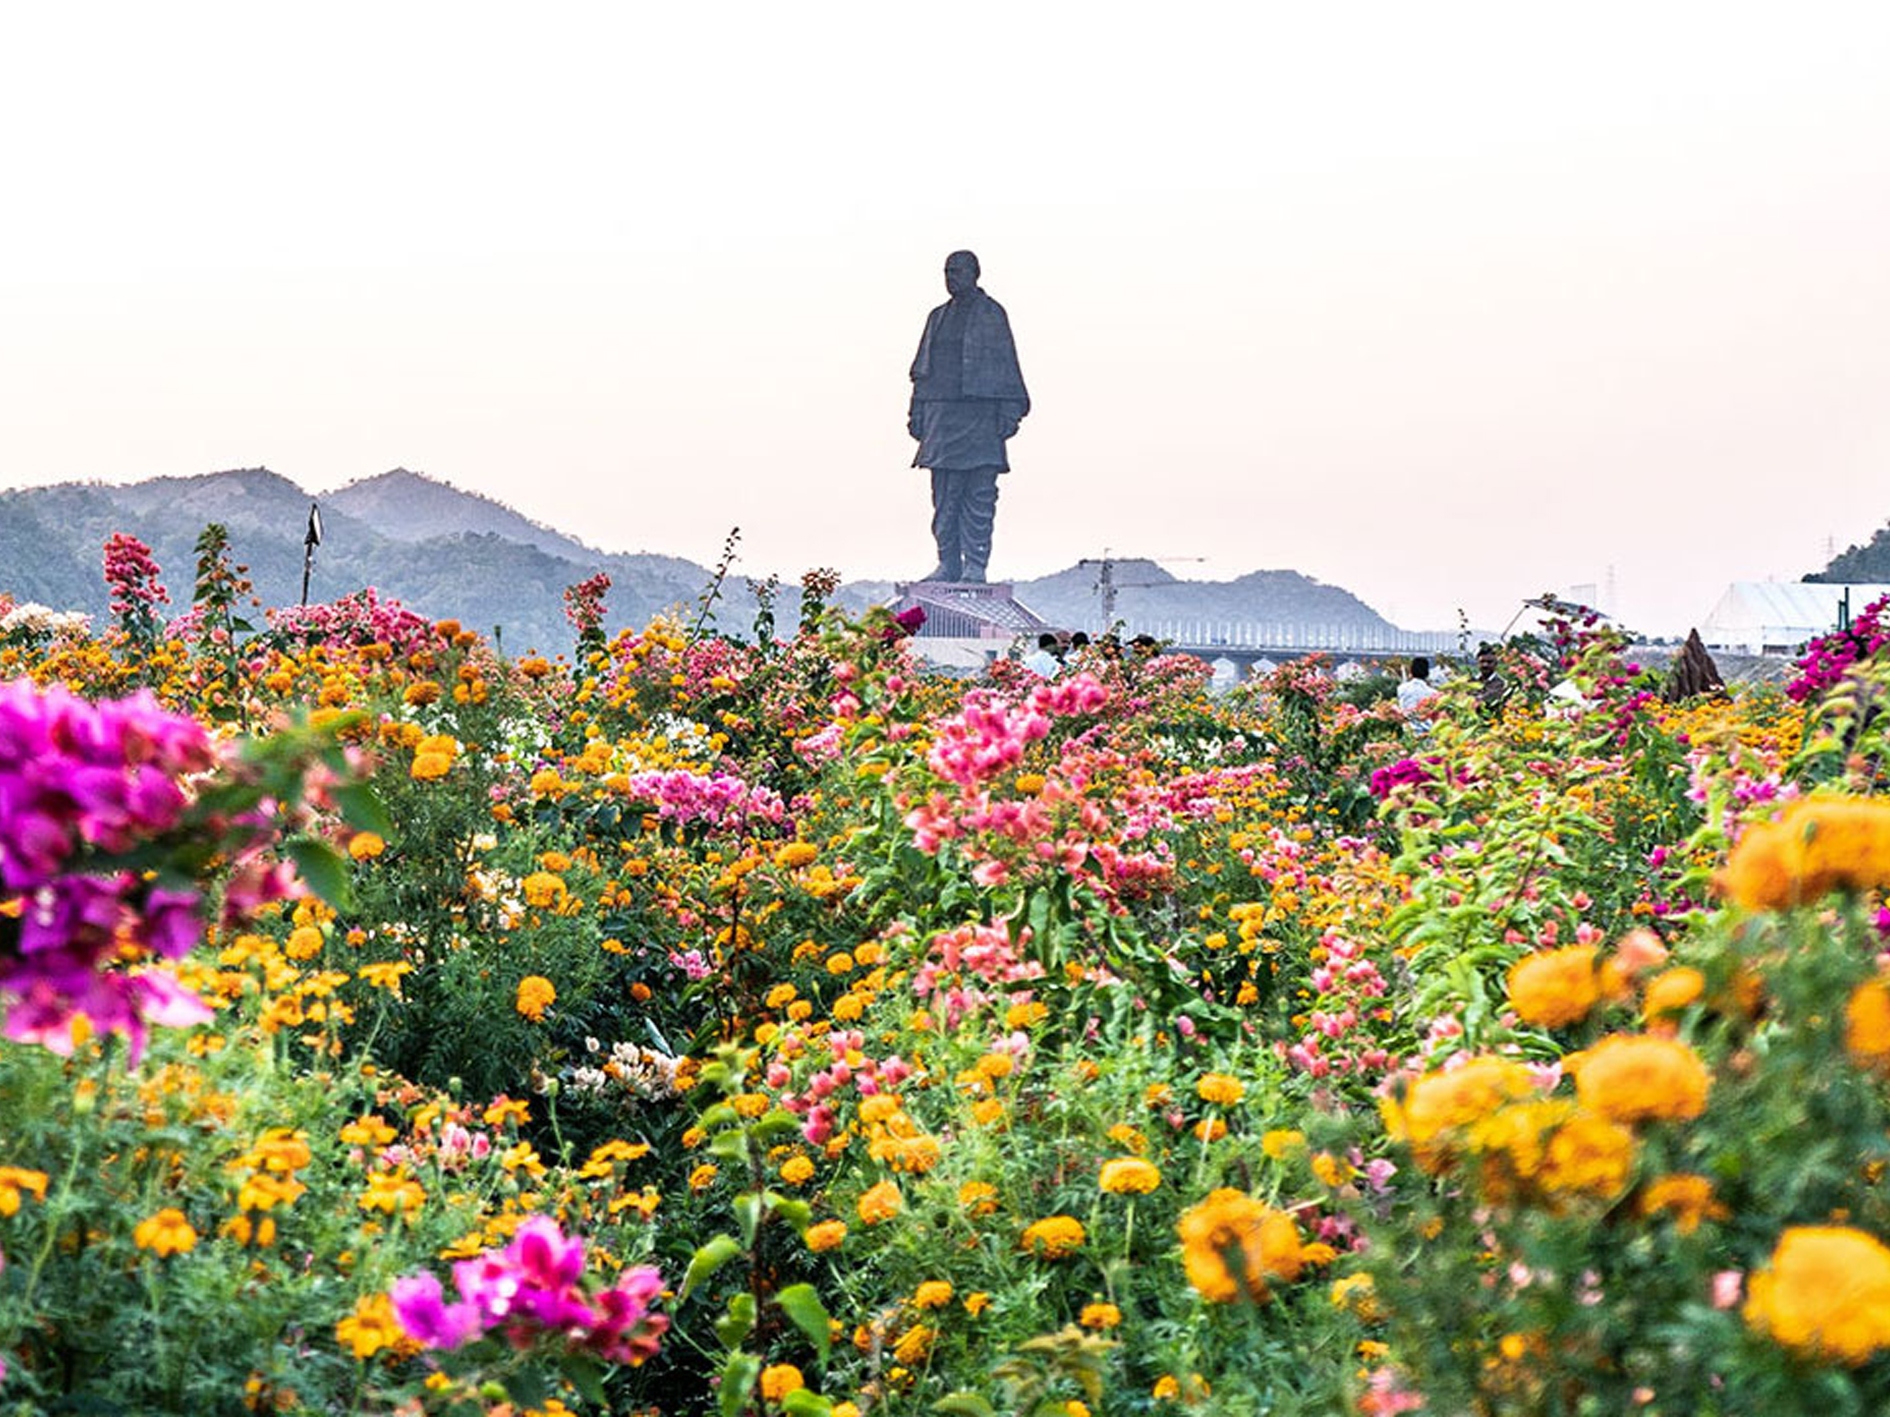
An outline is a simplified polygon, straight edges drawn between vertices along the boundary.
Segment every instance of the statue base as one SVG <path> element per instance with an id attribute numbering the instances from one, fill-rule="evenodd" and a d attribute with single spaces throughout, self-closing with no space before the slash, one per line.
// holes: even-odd
<path id="1" fill-rule="evenodd" d="M 896 599 L 891 608 L 897 615 L 915 607 L 924 610 L 925 620 L 915 635 L 921 639 L 972 639 L 1007 642 L 1024 635 L 1033 639 L 1053 627 L 1015 598 L 1013 583 L 922 580 L 895 584 Z"/>

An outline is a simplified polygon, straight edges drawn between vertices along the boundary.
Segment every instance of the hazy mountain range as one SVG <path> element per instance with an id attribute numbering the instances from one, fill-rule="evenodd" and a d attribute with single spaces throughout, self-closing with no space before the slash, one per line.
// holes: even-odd
<path id="1" fill-rule="evenodd" d="M 601 569 L 611 574 L 610 626 L 641 625 L 657 610 L 695 603 L 710 578 L 710 569 L 680 557 L 601 551 L 486 497 L 403 468 L 319 494 L 326 536 L 316 556 L 310 599 L 326 601 L 369 585 L 432 617 L 454 617 L 479 630 L 500 629 L 508 648 L 566 649 L 572 639 L 562 611 L 562 590 Z M 0 492 L 0 592 L 63 609 L 108 613 L 101 570 L 103 542 L 115 531 L 131 532 L 152 546 L 178 611 L 188 607 L 196 537 L 207 522 L 223 522 L 265 605 L 293 604 L 299 597 L 309 492 L 264 467 L 123 484 L 73 483 Z M 1137 620 L 1246 620 L 1384 626 L 1383 618 L 1351 593 L 1288 570 L 1259 570 L 1229 581 L 1183 581 L 1150 562 L 1116 562 L 1117 616 Z M 1093 625 L 1100 618 L 1095 567 L 1076 566 L 1016 585 L 1018 597 L 1054 624 Z M 746 633 L 755 609 L 744 580 L 736 575 L 725 588 L 716 619 L 724 629 Z M 841 602 L 859 608 L 891 598 L 891 582 L 857 581 L 842 587 Z M 778 612 L 784 624 L 792 622 L 799 567 L 781 569 L 787 583 Z"/>

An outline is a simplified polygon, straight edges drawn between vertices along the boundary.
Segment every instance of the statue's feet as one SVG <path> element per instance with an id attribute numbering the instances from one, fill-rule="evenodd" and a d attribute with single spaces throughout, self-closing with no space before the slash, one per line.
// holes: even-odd
<path id="1" fill-rule="evenodd" d="M 977 584 L 986 584 L 985 568 L 981 566 L 965 566 L 960 578 L 962 583 Z"/>
<path id="2" fill-rule="evenodd" d="M 923 579 L 930 582 L 958 582 L 961 578 L 959 568 L 950 566 L 942 562 Z"/>

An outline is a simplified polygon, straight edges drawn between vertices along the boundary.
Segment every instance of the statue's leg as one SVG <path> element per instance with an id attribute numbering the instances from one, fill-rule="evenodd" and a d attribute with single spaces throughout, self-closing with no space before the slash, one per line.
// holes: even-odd
<path id="1" fill-rule="evenodd" d="M 962 574 L 967 582 L 984 582 L 992 547 L 999 474 L 995 469 L 979 469 L 959 474 L 964 484 L 959 522 Z"/>
<path id="2" fill-rule="evenodd" d="M 947 469 L 932 469 L 931 474 L 934 513 L 932 526 L 938 557 L 938 564 L 930 579 L 956 582 L 961 576 L 960 532 L 963 496 L 962 473 Z"/>

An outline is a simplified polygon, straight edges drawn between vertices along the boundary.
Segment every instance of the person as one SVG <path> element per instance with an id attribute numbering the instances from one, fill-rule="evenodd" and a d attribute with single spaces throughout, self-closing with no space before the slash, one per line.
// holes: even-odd
<path id="1" fill-rule="evenodd" d="M 1160 644 L 1153 636 L 1146 634 L 1139 634 L 1131 640 L 1131 650 L 1137 660 L 1144 661 L 1154 658 L 1159 652 Z"/>
<path id="2" fill-rule="evenodd" d="M 1407 714 L 1411 714 L 1426 700 L 1436 695 L 1440 691 L 1429 682 L 1430 664 L 1427 656 L 1415 656 L 1409 663 L 1409 676 L 1399 684 L 1397 691 L 1398 707 Z"/>
<path id="3" fill-rule="evenodd" d="M 991 551 L 999 475 L 1009 470 L 1005 444 L 1031 409 L 1005 309 L 978 286 L 981 270 L 976 254 L 961 249 L 947 257 L 944 274 L 950 300 L 929 312 L 910 374 L 913 386 L 908 419 L 909 434 L 920 443 L 911 465 L 930 469 L 937 566 L 927 579 L 983 584 Z"/>
<path id="4" fill-rule="evenodd" d="M 1479 678 L 1478 705 L 1486 715 L 1498 714 L 1512 687 L 1507 678 L 1501 673 L 1497 649 L 1488 642 L 1482 642 L 1477 652 L 1477 662 Z"/>
<path id="5" fill-rule="evenodd" d="M 1022 660 L 1023 665 L 1043 679 L 1055 678 L 1061 666 L 1057 656 L 1058 640 L 1054 633 L 1045 632 L 1039 635 L 1036 649 Z"/>

